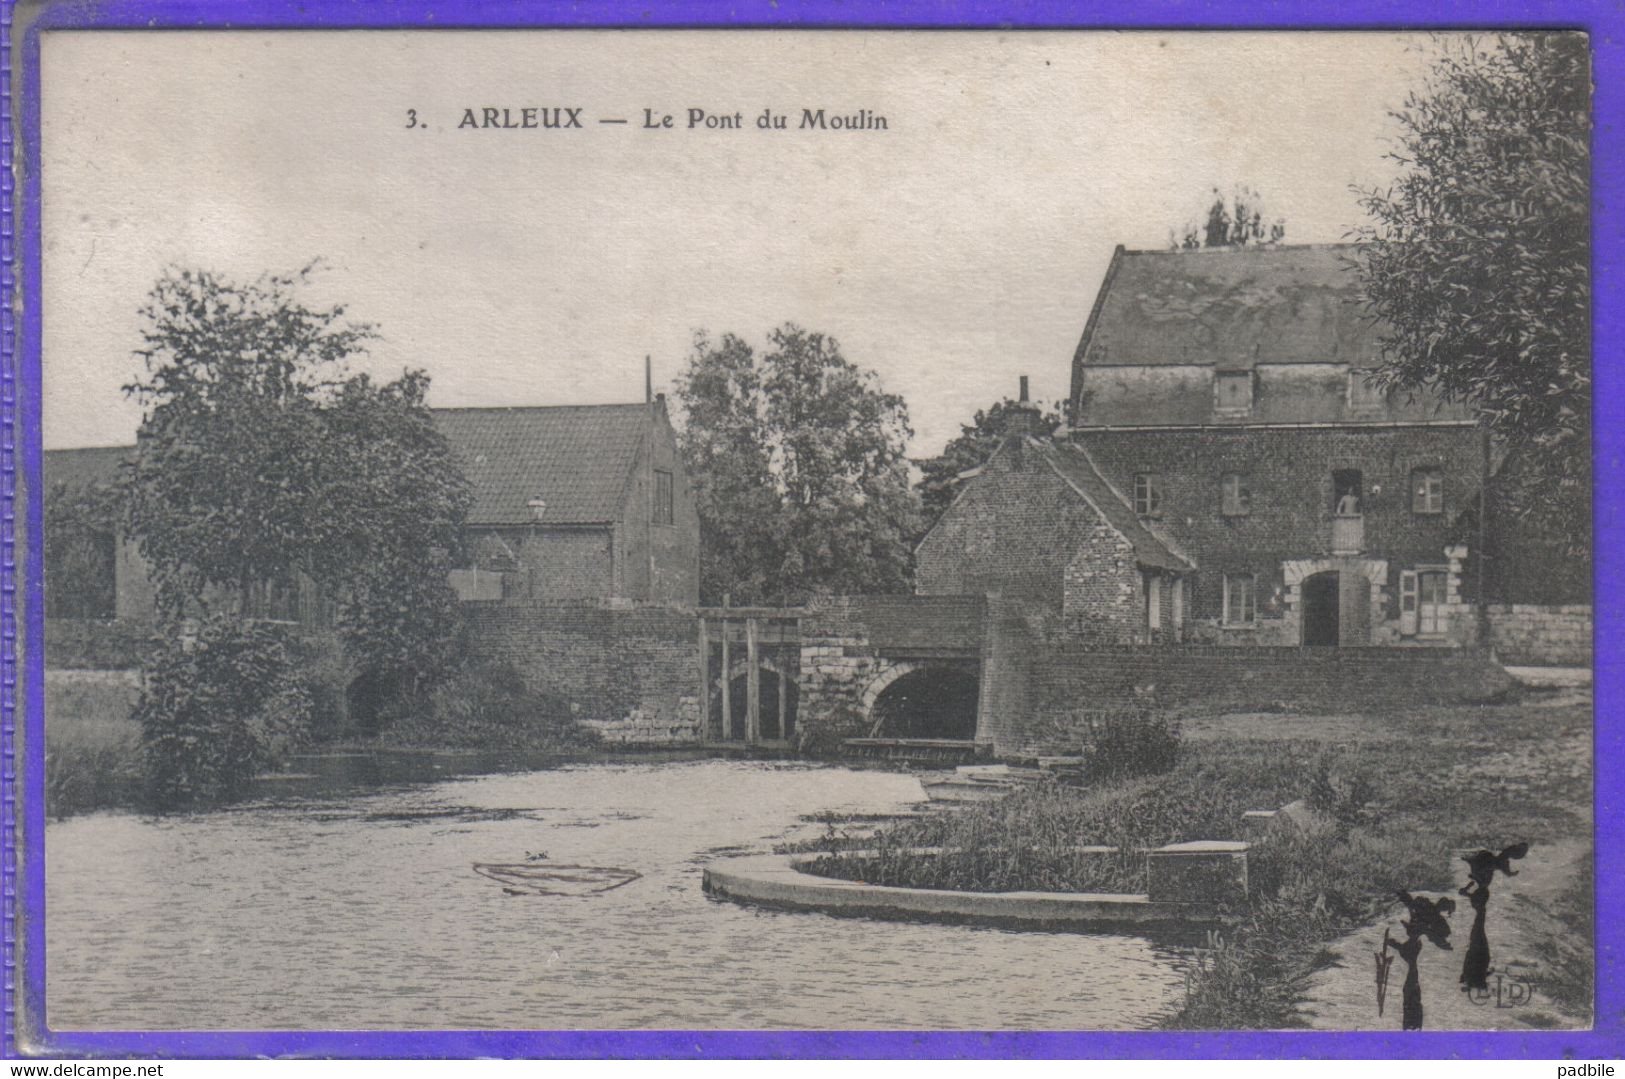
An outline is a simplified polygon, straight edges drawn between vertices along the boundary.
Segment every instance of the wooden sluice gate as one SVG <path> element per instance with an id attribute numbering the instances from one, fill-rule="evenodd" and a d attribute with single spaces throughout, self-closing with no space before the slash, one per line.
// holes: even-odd
<path id="1" fill-rule="evenodd" d="M 726 606 L 699 608 L 700 712 L 708 734 L 718 742 L 784 746 L 793 743 L 795 704 L 791 695 L 800 664 L 799 608 L 738 607 Z M 773 734 L 764 733 L 761 681 L 765 660 L 777 684 Z M 743 715 L 734 707 L 733 680 L 741 676 L 747 678 Z M 720 721 L 718 730 L 711 731 L 712 692 L 719 693 Z"/>

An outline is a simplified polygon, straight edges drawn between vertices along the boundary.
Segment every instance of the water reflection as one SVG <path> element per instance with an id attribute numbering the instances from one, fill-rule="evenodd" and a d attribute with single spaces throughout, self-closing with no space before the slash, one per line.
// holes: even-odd
<path id="1" fill-rule="evenodd" d="M 701 890 L 701 867 L 715 856 L 765 850 L 783 837 L 823 831 L 799 819 L 818 810 L 884 814 L 907 809 L 922 798 L 917 780 L 905 774 L 761 761 L 640 760 L 435 779 L 477 762 L 419 757 L 407 762 L 354 758 L 300 762 L 310 779 L 271 783 L 262 802 L 218 812 L 157 819 L 102 813 L 51 824 L 47 830 L 48 1018 L 57 1029 L 750 1028 L 1078 1029 L 1140 1027 L 1174 1003 L 1184 984 L 1179 950 L 1134 937 L 1014 932 L 996 928 L 873 921 L 750 908 L 707 898 Z M 473 864 L 611 868 L 639 876 L 611 890 L 549 895 L 500 886 Z"/>

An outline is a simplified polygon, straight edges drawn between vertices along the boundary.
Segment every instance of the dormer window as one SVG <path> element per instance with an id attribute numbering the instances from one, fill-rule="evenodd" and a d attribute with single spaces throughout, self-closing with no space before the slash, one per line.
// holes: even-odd
<path id="1" fill-rule="evenodd" d="M 1216 376 L 1215 392 L 1216 396 L 1215 405 L 1217 413 L 1231 415 L 1245 415 L 1253 409 L 1254 377 L 1251 371 L 1241 372 L 1219 372 Z"/>
<path id="2" fill-rule="evenodd" d="M 1387 402 L 1387 391 L 1370 381 L 1374 372 L 1368 369 L 1351 369 L 1348 373 L 1348 406 L 1351 411 L 1374 411 L 1383 409 Z"/>

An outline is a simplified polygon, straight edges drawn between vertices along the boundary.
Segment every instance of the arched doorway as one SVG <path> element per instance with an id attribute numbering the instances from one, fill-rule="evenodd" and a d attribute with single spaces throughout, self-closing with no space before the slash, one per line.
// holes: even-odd
<path id="1" fill-rule="evenodd" d="M 760 722 L 759 738 L 763 740 L 789 739 L 794 735 L 799 689 L 794 678 L 784 678 L 783 723 L 780 722 L 780 672 L 764 665 L 758 669 L 758 699 Z M 725 730 L 723 723 L 722 694 L 718 692 L 711 693 L 709 729 L 725 740 L 745 741 L 747 737 L 749 686 L 749 670 L 738 670 L 733 676 L 728 685 L 728 707 L 732 730 Z"/>
<path id="2" fill-rule="evenodd" d="M 977 727 L 979 680 L 973 672 L 949 667 L 924 667 L 902 675 L 885 688 L 876 698 L 873 707 L 875 727 L 881 737 L 896 738 L 975 739 Z"/>
<path id="3" fill-rule="evenodd" d="M 1337 646 L 1340 642 L 1339 624 L 1340 620 L 1340 574 L 1335 571 L 1326 571 L 1307 577 L 1301 584 L 1302 604 L 1302 643 L 1307 646 Z"/>

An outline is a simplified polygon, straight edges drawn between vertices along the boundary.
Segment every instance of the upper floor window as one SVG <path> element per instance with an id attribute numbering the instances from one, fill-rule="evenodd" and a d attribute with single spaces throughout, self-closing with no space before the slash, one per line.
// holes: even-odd
<path id="1" fill-rule="evenodd" d="M 1223 580 L 1223 624 L 1227 626 L 1252 626 L 1256 619 L 1256 577 L 1251 574 L 1225 574 Z"/>
<path id="2" fill-rule="evenodd" d="M 1219 372 L 1216 377 L 1216 408 L 1221 411 L 1230 412 L 1249 412 L 1253 406 L 1254 378 L 1252 371 L 1241 372 Z"/>
<path id="3" fill-rule="evenodd" d="M 1161 477 L 1153 473 L 1136 473 L 1134 484 L 1134 507 L 1137 514 L 1143 516 L 1155 516 L 1160 514 L 1162 505 Z"/>
<path id="4" fill-rule="evenodd" d="M 668 471 L 657 470 L 654 472 L 655 482 L 653 513 L 653 523 L 661 525 L 669 525 L 673 523 L 673 474 Z"/>
<path id="5" fill-rule="evenodd" d="M 1336 517 L 1353 517 L 1362 515 L 1363 482 L 1361 470 L 1356 469 L 1337 469 L 1332 472 L 1333 512 Z"/>
<path id="6" fill-rule="evenodd" d="M 1351 410 L 1363 410 L 1378 409 L 1384 407 L 1387 401 L 1387 391 L 1368 381 L 1373 372 L 1365 369 L 1351 369 L 1348 374 L 1348 405 Z"/>
<path id="7" fill-rule="evenodd" d="M 1250 513 L 1250 493 L 1245 475 L 1238 473 L 1225 473 L 1222 478 L 1222 513 L 1226 516 L 1242 516 Z"/>
<path id="8" fill-rule="evenodd" d="M 1411 478 L 1412 504 L 1413 512 L 1419 514 L 1438 514 L 1443 512 L 1443 478 L 1441 472 L 1433 467 L 1413 470 Z"/>

